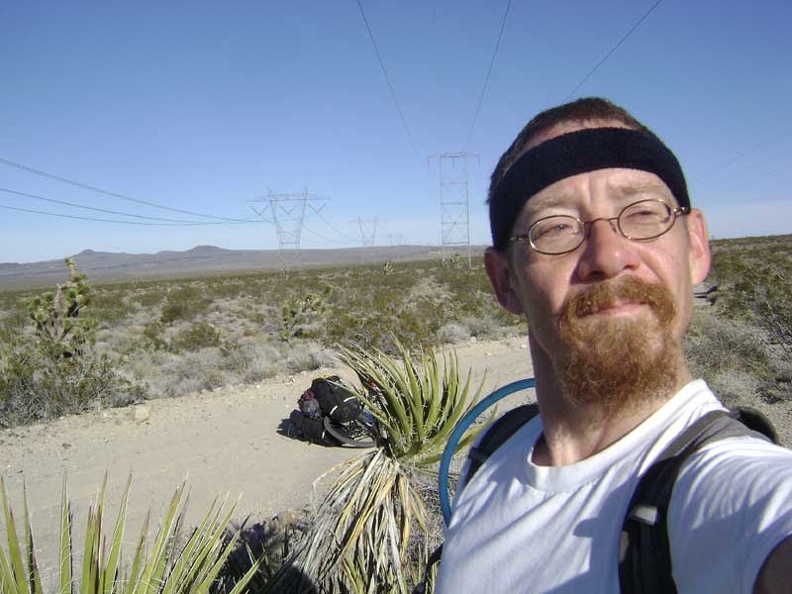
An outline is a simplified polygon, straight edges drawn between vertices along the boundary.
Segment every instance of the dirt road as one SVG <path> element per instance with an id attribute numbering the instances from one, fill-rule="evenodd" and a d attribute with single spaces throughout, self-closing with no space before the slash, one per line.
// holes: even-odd
<path id="1" fill-rule="evenodd" d="M 232 501 L 241 495 L 236 515 L 240 519 L 250 514 L 254 521 L 265 521 L 277 513 L 311 504 L 313 482 L 334 465 L 358 451 L 312 445 L 282 435 L 278 430 L 314 376 L 336 371 L 352 382 L 354 377 L 349 371 L 325 369 L 314 372 L 272 379 L 256 385 L 230 387 L 177 399 L 156 400 L 134 407 L 98 411 L 19 429 L 0 431 L 0 467 L 13 504 L 21 516 L 22 488 L 26 484 L 34 533 L 40 552 L 39 562 L 47 574 L 55 575 L 57 533 L 64 473 L 68 478 L 68 490 L 78 534 L 83 527 L 88 508 L 107 472 L 108 476 L 107 498 L 109 522 L 113 522 L 128 475 L 133 475 L 125 544 L 131 547 L 150 508 L 155 525 L 177 487 L 186 479 L 189 490 L 188 522 L 197 521 L 218 495 L 229 494 Z M 485 377 L 488 390 L 530 374 L 530 362 L 524 339 L 516 338 L 496 343 L 476 343 L 457 347 L 462 371 L 471 368 L 476 379 Z"/>
<path id="2" fill-rule="evenodd" d="M 90 501 L 94 501 L 104 476 L 108 472 L 108 520 L 114 523 L 118 504 L 129 473 L 134 475 L 125 546 L 132 547 L 149 508 L 155 525 L 177 486 L 187 479 L 190 496 L 187 519 L 192 524 L 207 510 L 216 496 L 228 493 L 233 500 L 242 495 L 235 515 L 239 520 L 249 514 L 253 521 L 266 521 L 278 513 L 311 505 L 314 481 L 334 465 L 358 451 L 312 445 L 279 434 L 279 429 L 314 376 L 336 372 L 352 382 L 352 374 L 342 369 L 327 369 L 269 380 L 256 385 L 230 387 L 178 399 L 156 400 L 137 407 L 98 411 L 25 428 L 0 431 L 0 467 L 13 504 L 21 516 L 22 488 L 26 484 L 34 532 L 40 554 L 39 563 L 51 580 L 56 574 L 56 548 L 62 484 L 65 472 L 78 535 L 83 526 Z M 456 347 L 463 372 L 470 368 L 476 381 L 484 377 L 487 391 L 531 374 L 529 355 L 524 338 L 512 338 L 497 342 L 479 342 Z M 745 400 L 772 417 L 786 446 L 792 445 L 792 408 L 784 403 L 773 405 Z M 512 397 L 512 402 L 534 396 L 523 392 Z"/>

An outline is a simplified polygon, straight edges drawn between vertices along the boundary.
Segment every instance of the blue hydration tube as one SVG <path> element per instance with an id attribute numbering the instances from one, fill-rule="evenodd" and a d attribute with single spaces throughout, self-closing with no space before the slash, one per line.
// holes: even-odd
<path id="1" fill-rule="evenodd" d="M 519 390 L 534 388 L 536 383 L 535 377 L 516 381 L 506 385 L 494 391 L 478 403 L 461 419 L 452 432 L 444 449 L 441 459 L 438 478 L 438 489 L 441 508 L 445 524 L 449 524 L 451 516 L 451 507 L 449 498 L 448 479 L 450 464 L 458 443 L 462 436 L 468 428 L 482 412 L 505 397 Z"/>

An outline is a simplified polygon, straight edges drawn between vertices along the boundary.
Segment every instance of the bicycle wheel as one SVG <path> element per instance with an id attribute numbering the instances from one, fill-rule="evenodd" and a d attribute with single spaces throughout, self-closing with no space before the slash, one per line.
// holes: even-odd
<path id="1" fill-rule="evenodd" d="M 344 427 L 331 421 L 330 417 L 324 417 L 324 427 L 329 434 L 344 445 L 357 448 L 362 448 L 373 447 L 377 444 L 365 432 L 359 437 L 354 437 L 348 434 Z"/>

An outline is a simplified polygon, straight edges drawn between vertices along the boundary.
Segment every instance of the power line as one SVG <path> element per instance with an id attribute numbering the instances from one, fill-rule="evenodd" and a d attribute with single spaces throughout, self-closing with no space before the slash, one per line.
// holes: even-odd
<path id="1" fill-rule="evenodd" d="M 578 89 L 583 86 L 622 44 L 641 24 L 655 9 L 663 0 L 657 0 L 631 28 L 591 70 L 569 94 L 563 99 L 562 103 L 566 102 L 575 94 Z"/>
<path id="2" fill-rule="evenodd" d="M 5 205 L 0 205 L 0 208 L 10 210 L 48 216 L 78 220 L 113 223 L 122 224 L 144 226 L 199 226 L 254 223 L 258 221 L 247 220 L 249 221 L 242 220 L 235 222 L 194 222 L 174 223 L 144 222 L 101 218 L 87 217 L 42 211 L 20 207 L 16 207 Z"/>
<path id="3" fill-rule="evenodd" d="M 126 195 L 102 189 L 92 185 L 83 183 L 27 166 L 23 164 L 2 158 L 0 158 L 0 163 L 44 177 L 109 196 L 118 198 L 132 202 L 178 213 L 229 222 L 250 222 L 246 220 L 215 216 L 195 212 L 157 204 L 153 202 L 139 199 Z"/>
<path id="4" fill-rule="evenodd" d="M 336 245 L 343 245 L 344 242 L 325 236 L 306 225 L 304 225 L 303 230 L 308 232 L 314 237 Z"/>
<path id="5" fill-rule="evenodd" d="M 506 24 L 511 4 L 511 0 L 508 0 L 499 32 L 488 70 L 472 122 L 465 143 L 466 149 L 469 145 L 477 119 L 483 103 L 484 98 L 492 72 Z"/>
<path id="6" fill-rule="evenodd" d="M 316 212 L 318 218 L 322 220 L 329 228 L 339 236 L 348 241 L 355 242 L 358 240 L 350 236 L 345 233 L 337 228 L 319 212 Z"/>
<path id="7" fill-rule="evenodd" d="M 364 10 L 360 0 L 357 0 L 357 3 L 379 64 L 383 73 L 393 101 L 398 113 L 403 127 L 409 139 L 415 153 L 420 160 L 422 158 L 408 126 L 402 110 L 396 96 L 394 88 L 389 77 L 383 60 L 379 50 Z"/>
<path id="8" fill-rule="evenodd" d="M 18 191 L 6 188 L 0 188 L 0 192 L 4 192 L 48 202 L 91 211 L 100 212 L 135 218 L 160 222 L 191 224 L 202 224 L 192 221 L 188 221 L 177 219 L 171 219 L 159 217 L 152 217 L 96 207 L 92 207 L 78 204 L 67 201 L 45 197 Z M 258 222 L 251 219 L 249 222 Z M 222 225 L 222 222 L 217 223 Z"/>
<path id="9" fill-rule="evenodd" d="M 786 133 L 778 135 L 757 144 L 725 162 L 719 167 L 729 165 L 750 155 L 770 145 L 775 143 L 782 138 L 786 138 Z"/>

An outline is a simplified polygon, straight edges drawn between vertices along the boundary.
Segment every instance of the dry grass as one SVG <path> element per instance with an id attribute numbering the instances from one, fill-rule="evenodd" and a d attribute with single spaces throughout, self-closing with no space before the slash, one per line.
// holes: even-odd
<path id="1" fill-rule="evenodd" d="M 96 321 L 95 350 L 109 356 L 119 374 L 142 387 L 142 397 L 178 396 L 225 385 L 256 382 L 275 375 L 319 368 L 332 362 L 334 345 L 355 343 L 393 353 L 395 340 L 417 347 L 464 342 L 472 337 L 495 338 L 518 329 L 518 319 L 502 314 L 494 302 L 480 260 L 472 267 L 443 267 L 440 262 L 424 261 L 369 265 L 320 268 L 308 270 L 164 280 L 109 283 L 94 285 L 91 304 L 82 313 Z M 41 290 L 0 293 L 0 338 L 21 334 L 27 323 L 24 303 Z"/>
<path id="2" fill-rule="evenodd" d="M 335 345 L 350 343 L 394 353 L 394 340 L 413 347 L 464 343 L 472 338 L 493 339 L 524 331 L 523 322 L 497 306 L 478 258 L 472 266 L 442 266 L 439 260 L 322 268 L 298 271 L 216 276 L 171 280 L 133 281 L 96 285 L 87 315 L 97 321 L 96 350 L 111 357 L 118 373 L 143 388 L 136 392 L 142 397 L 176 396 L 229 384 L 252 383 L 282 373 L 316 369 L 331 362 Z M 721 394 L 754 393 L 768 401 L 792 400 L 792 371 L 789 366 L 792 339 L 792 236 L 713 241 L 714 262 L 710 282 L 718 285 L 711 307 L 698 308 L 686 347 L 695 372 L 709 381 Z M 25 301 L 41 291 L 0 292 L 0 340 L 7 342 L 26 327 Z"/>
<path id="3" fill-rule="evenodd" d="M 718 288 L 707 296 L 708 307 L 697 308 L 686 342 L 686 351 L 695 375 L 703 377 L 728 404 L 753 395 L 768 403 L 792 401 L 792 258 L 792 235 L 713 241 L 713 266 L 708 283 Z"/>

